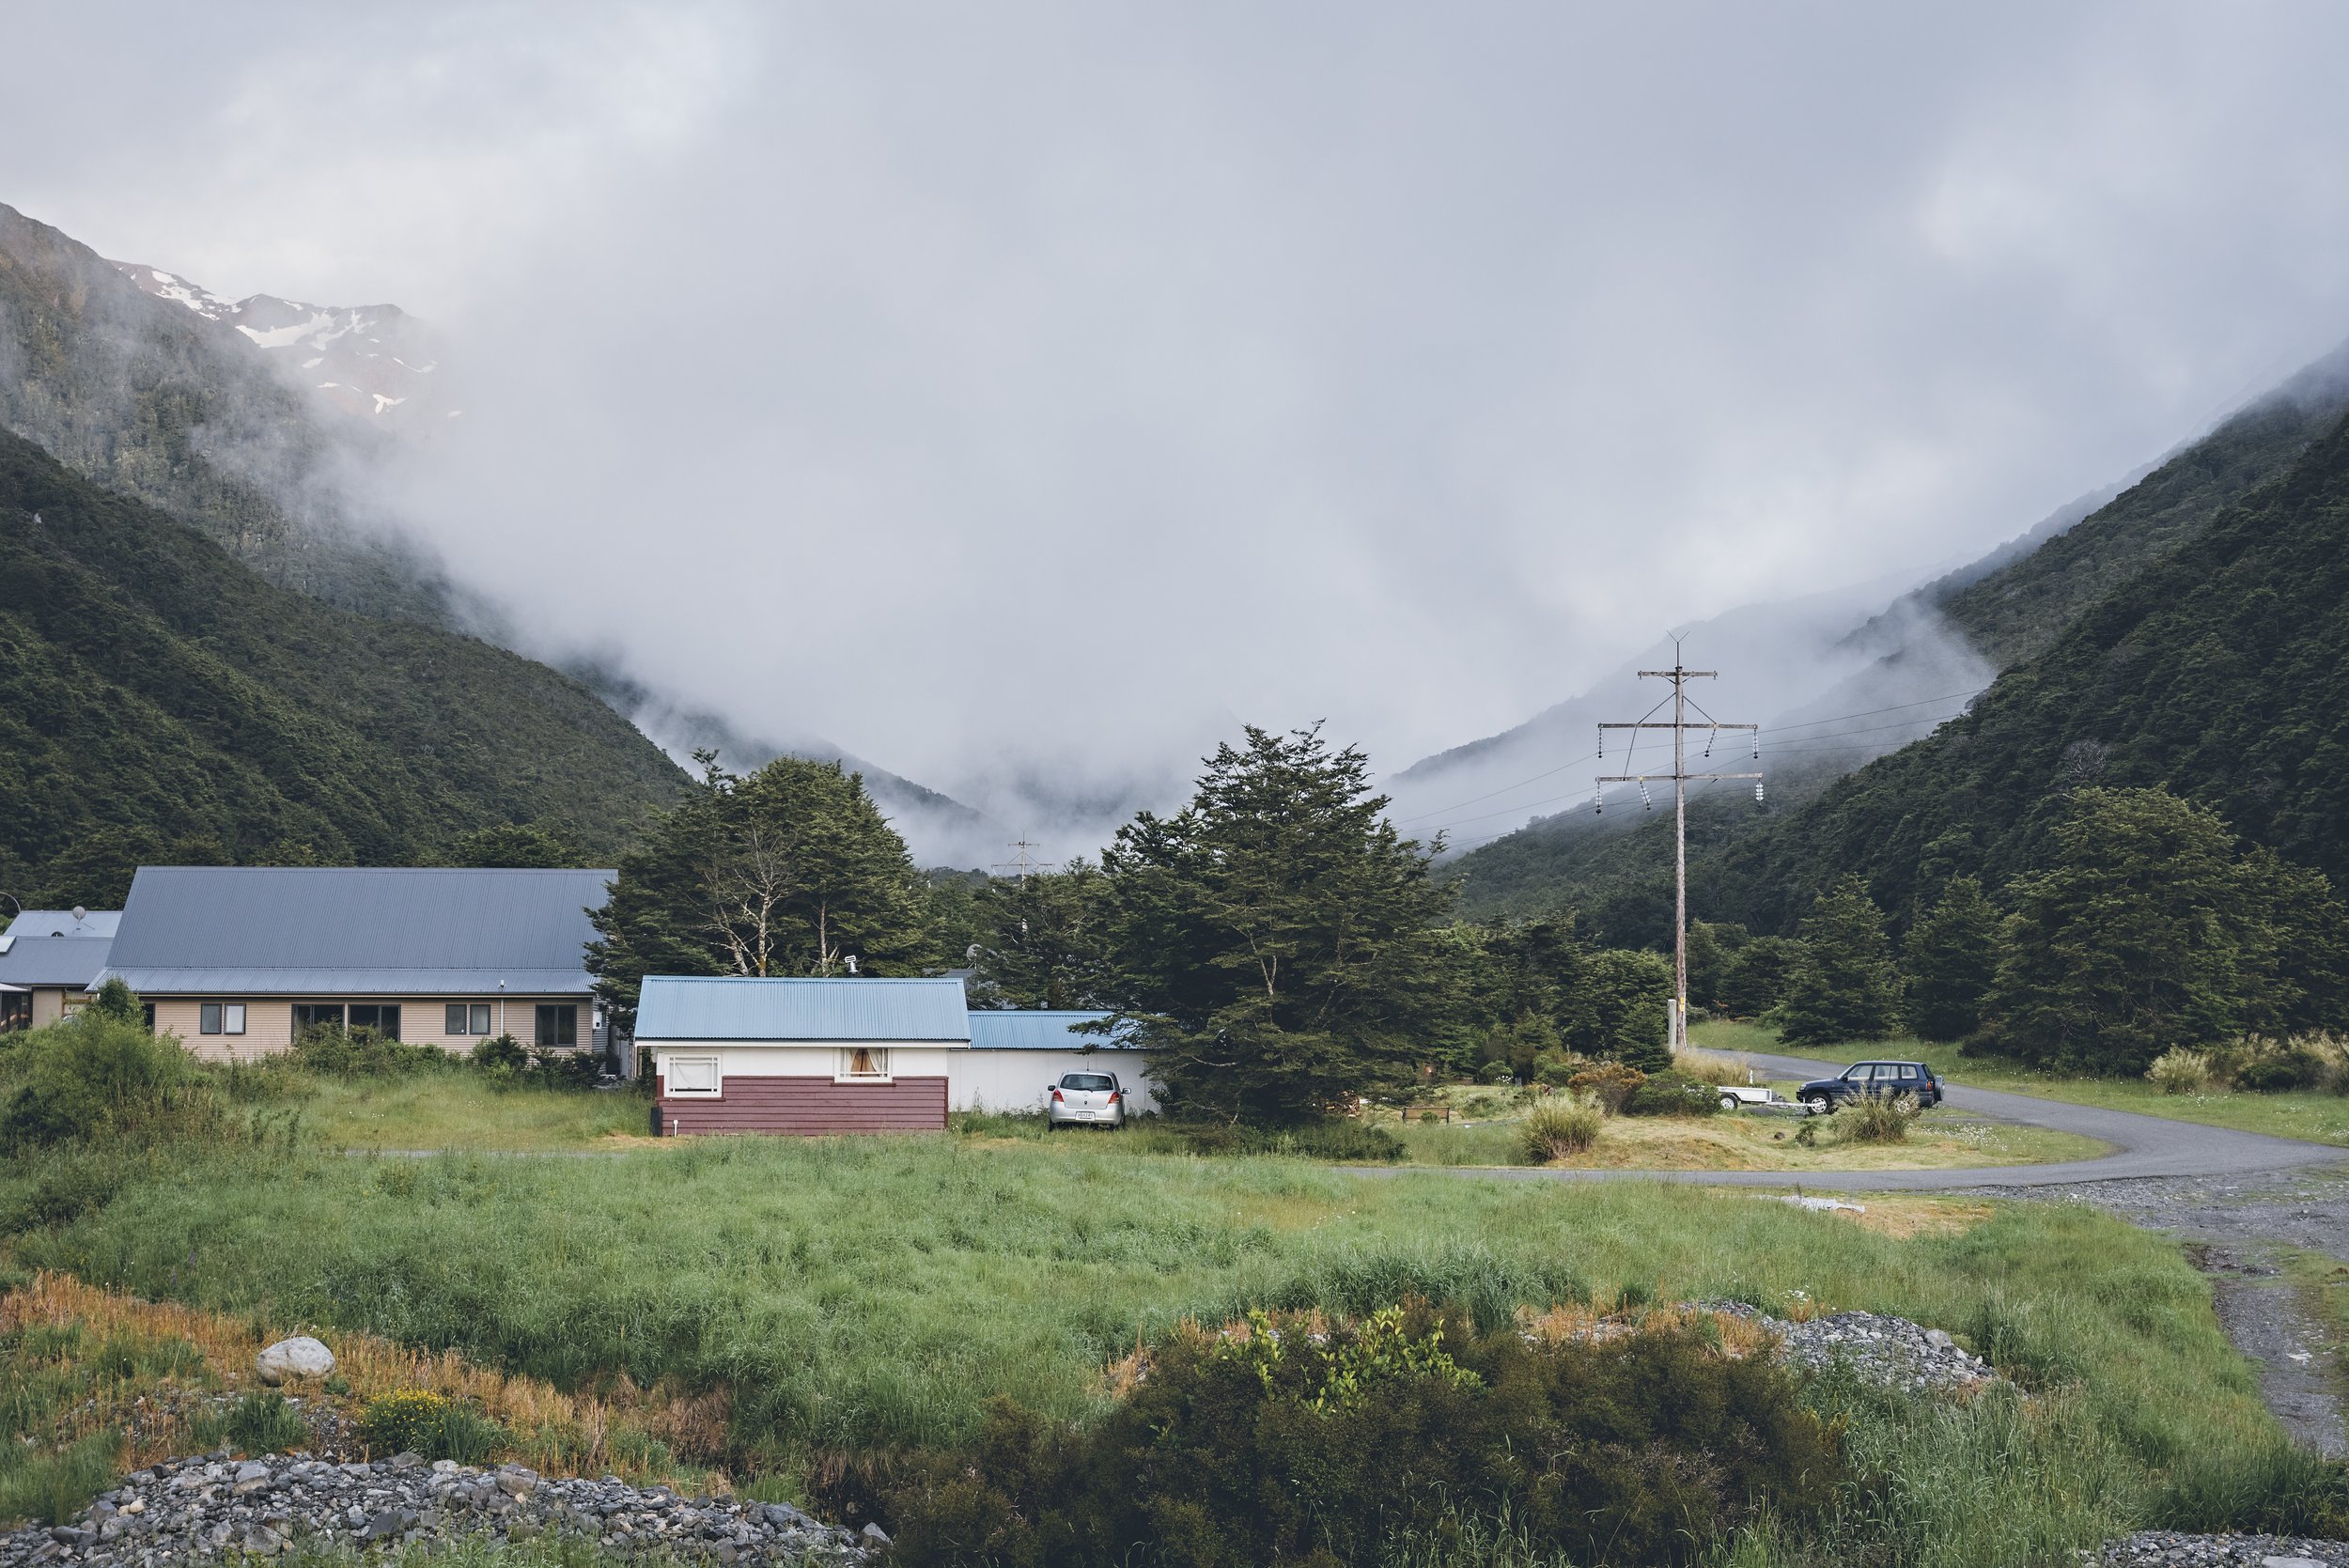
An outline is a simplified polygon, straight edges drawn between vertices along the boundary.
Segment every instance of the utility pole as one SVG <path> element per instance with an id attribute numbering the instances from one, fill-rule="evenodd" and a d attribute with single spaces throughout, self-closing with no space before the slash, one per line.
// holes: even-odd
<path id="1" fill-rule="evenodd" d="M 1029 852 L 1042 846 L 1024 839 L 1012 842 L 1008 846 L 1019 852 L 1016 862 L 996 863 L 989 868 L 996 873 L 1012 872 L 1023 885 L 1027 876 L 1033 873 L 1040 874 L 1051 870 L 1053 863 L 1033 860 Z"/>
<path id="2" fill-rule="evenodd" d="M 1718 672 L 1685 669 L 1678 637 L 1674 637 L 1674 664 L 1671 670 L 1639 670 L 1641 678 L 1663 678 L 1672 684 L 1672 719 L 1667 722 L 1652 719 L 1662 701 L 1639 722 L 1599 723 L 1601 756 L 1604 752 L 1604 731 L 1627 730 L 1634 732 L 1630 750 L 1636 752 L 1639 731 L 1670 730 L 1672 734 L 1673 759 L 1672 772 L 1601 776 L 1595 781 L 1595 812 L 1603 808 L 1603 785 L 1608 783 L 1638 784 L 1644 806 L 1652 806 L 1646 784 L 1669 779 L 1674 784 L 1675 841 L 1674 995 L 1670 1022 L 1670 1047 L 1675 1054 L 1687 1048 L 1688 986 L 1687 940 L 1686 785 L 1692 781 L 1753 780 L 1757 802 L 1763 799 L 1762 772 L 1688 772 L 1685 752 L 1687 735 L 1691 729 L 1708 732 L 1703 756 L 1710 757 L 1714 739 L 1721 730 L 1753 734 L 1753 757 L 1759 762 L 1758 724 L 1718 722 L 1687 694 L 1687 682 L 1696 678 L 1718 678 Z M 1686 715 L 1693 706 L 1704 722 L 1689 722 Z"/>

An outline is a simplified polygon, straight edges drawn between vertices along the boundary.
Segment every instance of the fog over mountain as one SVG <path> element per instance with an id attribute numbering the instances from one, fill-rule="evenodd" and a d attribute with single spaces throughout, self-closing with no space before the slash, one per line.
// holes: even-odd
<path id="1" fill-rule="evenodd" d="M 2349 14 L 2313 5 L 1897 8 L 1190 7 L 420 6 L 346 15 L 230 0 L 195 27 L 157 25 L 143 6 L 40 7 L 11 20 L 11 51 L 51 62 L 0 99 L 0 200 L 230 312 L 367 418 L 443 417 L 414 460 L 367 474 L 365 516 L 397 518 L 534 653 L 613 660 L 662 705 L 779 744 L 817 737 L 981 814 L 963 860 L 999 831 L 1084 848 L 1135 803 L 1162 803 L 1238 723 L 1313 723 L 1365 747 L 1416 814 L 1588 752 L 1580 692 L 1613 719 L 1663 629 L 1712 625 L 1723 706 L 1773 722 L 1870 663 L 1847 637 L 1903 591 L 2130 473 L 2349 333 L 2349 105 L 2332 81 Z M 430 352 L 386 348 L 385 326 L 430 322 Z M 1410 763 L 1515 731 L 1485 762 Z M 397 302 L 363 329 L 349 302 Z"/>

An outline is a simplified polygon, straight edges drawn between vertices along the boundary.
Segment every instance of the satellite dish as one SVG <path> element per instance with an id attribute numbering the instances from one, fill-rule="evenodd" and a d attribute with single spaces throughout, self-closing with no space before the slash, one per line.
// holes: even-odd
<path id="1" fill-rule="evenodd" d="M 87 912 L 86 907 L 75 905 L 70 911 L 75 922 L 80 923 L 85 920 Z"/>

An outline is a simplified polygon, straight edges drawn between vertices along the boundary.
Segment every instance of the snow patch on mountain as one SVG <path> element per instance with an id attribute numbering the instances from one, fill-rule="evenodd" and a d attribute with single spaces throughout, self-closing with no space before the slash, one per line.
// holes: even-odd
<path id="1" fill-rule="evenodd" d="M 455 413 L 445 390 L 425 380 L 441 368 L 440 348 L 430 329 L 392 304 L 350 307 L 321 305 L 263 294 L 231 302 L 181 276 L 145 264 L 116 261 L 111 264 L 148 294 L 182 304 L 199 317 L 229 327 L 323 402 L 371 425 L 412 435 L 439 427 Z"/>

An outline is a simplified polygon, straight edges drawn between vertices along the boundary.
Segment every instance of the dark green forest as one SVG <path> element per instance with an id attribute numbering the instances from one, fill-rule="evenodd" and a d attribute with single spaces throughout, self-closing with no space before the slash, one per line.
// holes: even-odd
<path id="1" fill-rule="evenodd" d="M 141 860 L 406 864 L 451 853 L 474 831 L 516 822 L 545 826 L 589 861 L 610 863 L 655 808 L 679 796 L 686 778 L 660 751 L 584 687 L 537 663 L 474 639 L 339 610 L 266 581 L 204 535 L 147 505 L 100 489 L 22 439 L 0 432 L 0 887 L 30 903 L 116 905 Z"/>
<path id="2" fill-rule="evenodd" d="M 2286 509 L 2309 556 L 2339 551 L 2338 502 L 2313 499 L 2311 489 L 2340 489 L 2341 420 L 2349 401 L 2349 349 L 2334 353 L 2180 453 L 2073 528 L 1985 575 L 1958 574 L 1925 592 L 2004 673 L 1967 718 L 1845 778 L 1770 765 L 1772 804 L 1763 811 L 1731 791 L 1691 800 L 1691 903 L 1707 916 L 1790 933 L 1816 893 L 1857 867 L 1899 924 L 1952 877 L 1978 872 L 1993 883 L 2027 866 L 2045 826 L 2048 792 L 2078 783 L 2162 784 L 2217 806 L 2244 833 L 2338 877 L 2342 840 L 2321 826 L 2322 804 L 2294 799 L 2308 750 L 2263 730 L 2270 719 L 2304 732 L 2324 696 L 2269 690 L 2266 660 L 2290 642 L 2292 669 L 2322 668 L 2331 644 L 2322 586 L 2256 546 Z M 1470 913 L 1520 915 L 1576 908 L 1593 936 L 1616 943 L 1664 943 L 1670 932 L 1670 818 L 1661 813 L 1595 823 L 1584 813 L 1532 827 L 1465 854 L 1451 867 Z M 2261 626 L 2259 636 L 2227 644 L 2261 591 L 2299 598 L 2304 613 Z"/>

